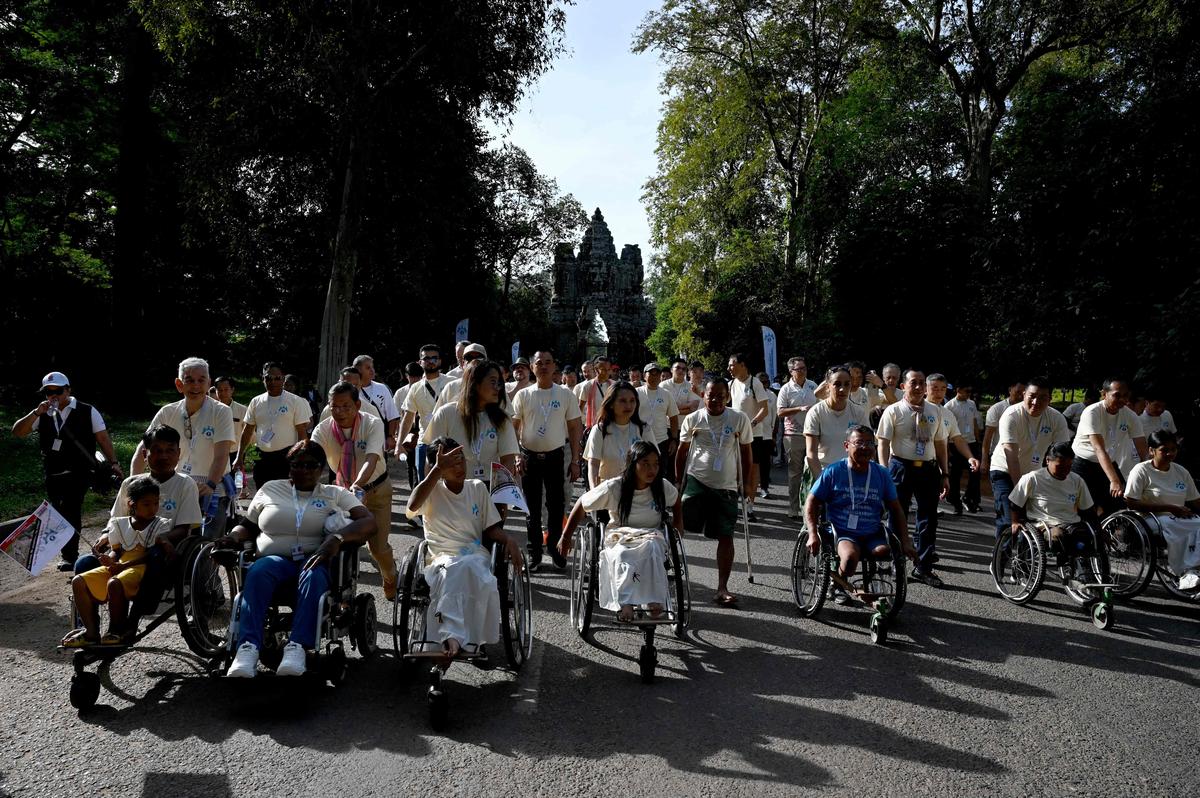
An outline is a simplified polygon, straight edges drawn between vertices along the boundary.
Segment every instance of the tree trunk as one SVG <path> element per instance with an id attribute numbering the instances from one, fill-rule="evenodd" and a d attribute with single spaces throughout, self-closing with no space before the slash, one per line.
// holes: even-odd
<path id="1" fill-rule="evenodd" d="M 992 201 L 992 150 L 995 134 L 1003 114 L 988 109 L 978 96 L 963 98 L 968 145 L 967 182 L 975 203 L 975 221 L 980 233 L 987 229 L 991 217 Z"/>
<path id="2" fill-rule="evenodd" d="M 800 186 L 800 181 L 794 178 L 789 178 L 788 183 L 787 216 L 786 223 L 783 273 L 790 278 L 797 277 L 796 269 L 799 258 L 801 242 L 801 222 L 800 213 L 803 201 Z"/>
<path id="3" fill-rule="evenodd" d="M 355 198 L 357 194 L 356 175 L 358 155 L 357 134 L 352 130 L 349 136 L 343 179 L 337 231 L 334 244 L 331 272 L 323 314 L 317 374 L 319 388 L 323 391 L 335 383 L 348 357 L 348 342 L 351 306 L 357 262 L 360 219 Z"/>

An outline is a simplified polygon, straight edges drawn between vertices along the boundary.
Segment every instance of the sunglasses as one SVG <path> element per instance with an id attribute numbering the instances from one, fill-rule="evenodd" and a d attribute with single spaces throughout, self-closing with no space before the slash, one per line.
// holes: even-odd
<path id="1" fill-rule="evenodd" d="M 52 396 L 57 396 L 63 394 L 65 389 L 61 387 L 48 387 L 42 390 L 42 394 L 47 397 Z"/>

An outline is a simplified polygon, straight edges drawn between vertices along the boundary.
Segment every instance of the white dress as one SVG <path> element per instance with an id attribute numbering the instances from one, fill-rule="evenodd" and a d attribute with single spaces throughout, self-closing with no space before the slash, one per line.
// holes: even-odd
<path id="1" fill-rule="evenodd" d="M 619 509 L 622 478 L 617 477 L 603 482 L 583 495 L 582 500 L 585 509 L 590 512 L 606 510 L 613 521 L 606 526 L 598 563 L 599 578 L 598 591 L 600 605 L 605 609 L 615 611 L 626 605 L 666 604 L 669 590 L 664 564 L 667 556 L 667 543 L 661 527 L 665 509 L 656 506 L 649 488 L 635 491 L 629 515 L 624 525 L 618 526 L 615 520 Z M 668 507 L 673 506 L 677 498 L 677 490 L 671 482 L 663 480 L 664 498 Z"/>

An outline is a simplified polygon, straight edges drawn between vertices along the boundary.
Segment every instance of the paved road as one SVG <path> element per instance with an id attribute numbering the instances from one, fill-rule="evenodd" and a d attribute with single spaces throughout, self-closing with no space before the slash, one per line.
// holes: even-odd
<path id="1" fill-rule="evenodd" d="M 696 609 L 689 641 L 660 637 L 660 681 L 641 685 L 634 659 L 640 639 L 629 630 L 602 630 L 587 644 L 568 629 L 566 575 L 536 576 L 536 653 L 520 675 L 457 666 L 450 672 L 453 726 L 444 737 L 428 730 L 422 683 L 403 683 L 391 656 L 352 661 L 351 680 L 341 688 L 312 690 L 273 676 L 235 683 L 205 677 L 171 624 L 145 639 L 149 647 L 112 663 L 97 709 L 81 717 L 68 704 L 69 661 L 53 647 L 67 626 L 66 580 L 58 573 L 24 580 L 8 561 L 0 565 L 0 751 L 0 796 L 113 796 L 394 795 L 417 789 L 452 795 L 794 795 L 805 790 L 830 794 L 1077 795 L 1183 795 L 1200 786 L 1200 760 L 1195 756 L 1200 609 L 1167 600 L 1158 590 L 1119 612 L 1117 629 L 1101 633 L 1057 588 L 1049 587 L 1029 607 L 1013 607 L 997 597 L 985 567 L 991 533 L 984 517 L 944 518 L 941 546 L 949 590 L 916 586 L 886 649 L 869 643 L 866 612 L 828 605 L 818 621 L 799 619 L 791 602 L 787 566 L 795 533 L 778 501 L 767 501 L 755 530 L 756 585 L 734 579 L 743 607 L 725 611 L 708 603 L 715 585 L 713 544 L 688 541 Z M 368 564 L 363 577 L 382 603 L 377 575 Z M 399 531 L 391 540 L 400 553 L 416 539 Z"/>

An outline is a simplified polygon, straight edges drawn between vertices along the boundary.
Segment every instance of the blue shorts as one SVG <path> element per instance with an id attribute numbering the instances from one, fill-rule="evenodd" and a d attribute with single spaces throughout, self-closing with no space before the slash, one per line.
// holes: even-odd
<path id="1" fill-rule="evenodd" d="M 852 542 L 859 548 L 860 554 L 869 555 L 879 546 L 891 546 L 884 528 L 881 526 L 873 531 L 843 530 L 835 530 L 835 546 L 844 540 Z"/>

